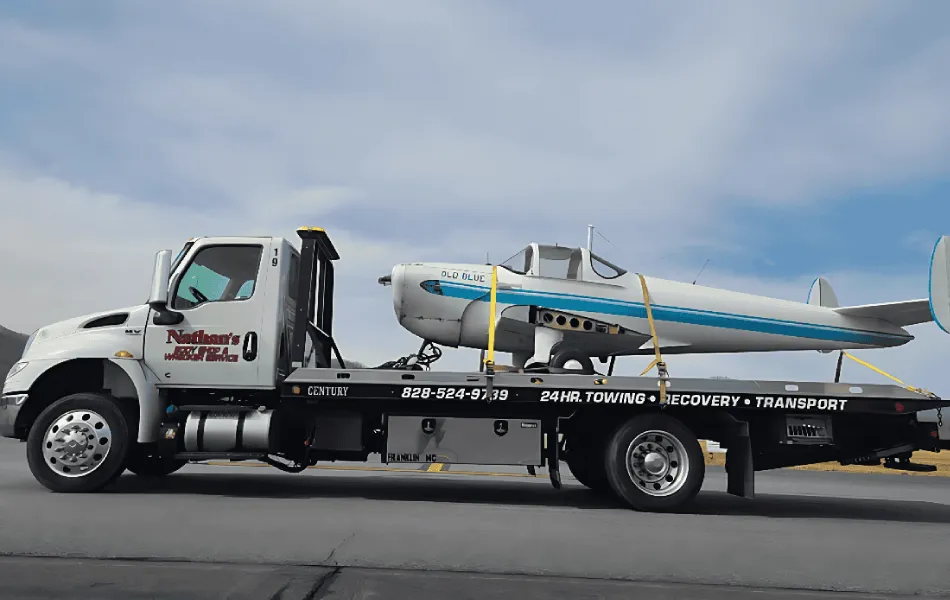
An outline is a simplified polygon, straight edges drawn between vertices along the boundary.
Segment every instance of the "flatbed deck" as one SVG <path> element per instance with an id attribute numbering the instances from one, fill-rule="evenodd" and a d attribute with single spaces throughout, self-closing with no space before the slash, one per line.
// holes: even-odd
<path id="1" fill-rule="evenodd" d="M 665 407 L 818 413 L 827 414 L 846 413 L 901 414 L 950 407 L 950 401 L 925 395 L 896 385 L 692 378 L 672 378 L 668 379 Z M 400 401 L 488 402 L 486 376 L 482 373 L 365 369 L 299 368 L 286 378 L 281 389 L 282 397 L 340 401 L 355 400 Z M 544 403 L 604 407 L 629 405 L 660 407 L 660 378 L 645 376 L 610 376 L 511 372 L 501 371 L 494 375 L 491 403 L 522 404 Z"/>

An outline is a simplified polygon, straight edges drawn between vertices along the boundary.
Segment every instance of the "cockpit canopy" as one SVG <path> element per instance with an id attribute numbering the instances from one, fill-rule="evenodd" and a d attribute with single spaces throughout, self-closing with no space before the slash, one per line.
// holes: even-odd
<path id="1" fill-rule="evenodd" d="M 531 276 L 573 280 L 615 279 L 627 271 L 614 265 L 584 248 L 576 248 L 532 243 L 500 265 L 502 267 L 516 273 Z"/>

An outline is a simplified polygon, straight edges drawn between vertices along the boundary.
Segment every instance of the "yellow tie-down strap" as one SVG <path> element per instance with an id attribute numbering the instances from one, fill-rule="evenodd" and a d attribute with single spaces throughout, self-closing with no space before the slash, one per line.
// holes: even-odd
<path id="1" fill-rule="evenodd" d="M 937 398 L 936 394 L 933 393 L 928 390 L 911 386 L 894 376 L 871 364 L 852 355 L 845 351 L 842 351 L 842 355 L 896 382 L 907 390 L 925 395 L 932 398 Z"/>
<path id="2" fill-rule="evenodd" d="M 489 313 L 487 355 L 484 361 L 490 372 L 494 365 L 494 350 L 496 323 L 497 299 L 497 293 L 498 277 L 497 266 L 492 266 L 489 309 Z"/>
<path id="3" fill-rule="evenodd" d="M 650 302 L 648 288 L 644 276 L 638 273 L 638 277 L 640 281 L 651 336 L 655 352 L 655 359 L 639 375 L 643 376 L 655 366 L 659 375 L 660 397 L 660 404 L 666 404 L 668 372 L 666 363 L 662 359 L 660 348 Z"/>

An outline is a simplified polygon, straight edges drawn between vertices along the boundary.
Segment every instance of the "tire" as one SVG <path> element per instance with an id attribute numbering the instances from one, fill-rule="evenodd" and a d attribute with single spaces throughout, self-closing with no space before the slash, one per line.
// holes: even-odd
<path id="1" fill-rule="evenodd" d="M 572 454 L 567 457 L 565 461 L 571 473 L 577 481 L 592 491 L 602 494 L 614 495 L 602 463 L 599 464 L 588 456 Z"/>
<path id="2" fill-rule="evenodd" d="M 124 471 L 129 444 L 129 429 L 125 414 L 114 397 L 98 393 L 78 393 L 66 396 L 54 402 L 39 415 L 31 428 L 27 441 L 27 458 L 30 469 L 37 481 L 52 491 L 62 493 L 85 493 L 98 491 L 114 481 Z M 69 456 L 76 460 L 64 464 L 62 456 Z M 68 438 L 61 434 L 67 427 L 70 431 Z"/>
<path id="3" fill-rule="evenodd" d="M 129 453 L 125 468 L 134 474 L 143 477 L 158 478 L 170 475 L 184 467 L 188 461 L 165 457 L 158 456 L 141 449 L 137 449 Z"/>
<path id="4" fill-rule="evenodd" d="M 578 432 L 569 434 L 566 440 L 567 446 L 564 456 L 564 461 L 577 481 L 594 492 L 612 495 L 615 494 L 607 478 L 607 472 L 604 468 L 604 462 L 602 458 L 604 446 L 602 442 L 598 443 L 592 436 Z"/>
<path id="5" fill-rule="evenodd" d="M 577 371 L 583 374 L 594 374 L 594 368 L 593 363 L 590 357 L 580 350 L 567 348 L 563 349 L 555 347 L 552 352 L 551 359 L 549 365 L 555 368 L 564 368 Z"/>
<path id="6" fill-rule="evenodd" d="M 700 490 L 705 474 L 705 464 L 701 447 L 695 435 L 679 420 L 664 414 L 646 414 L 632 418 L 615 431 L 606 445 L 604 456 L 607 477 L 613 490 L 632 508 L 639 511 L 662 512 L 675 510 L 691 502 Z M 635 466 L 629 466 L 628 457 L 634 461 Z"/>

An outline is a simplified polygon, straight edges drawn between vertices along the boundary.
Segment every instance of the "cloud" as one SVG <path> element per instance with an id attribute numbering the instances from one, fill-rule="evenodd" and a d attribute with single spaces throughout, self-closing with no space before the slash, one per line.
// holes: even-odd
<path id="1" fill-rule="evenodd" d="M 267 212 L 265 205 L 199 211 L 189 207 L 169 207 L 137 201 L 119 195 L 98 192 L 46 176 L 0 169 L 0 197 L 4 206 L 3 234 L 0 238 L 0 255 L 11 258 L 0 262 L 0 279 L 12 283 L 4 301 L 6 326 L 26 333 L 45 323 L 81 314 L 142 302 L 147 297 L 154 252 L 164 248 L 178 249 L 189 238 L 198 235 L 282 235 L 296 241 L 295 227 L 301 224 L 301 209 L 294 202 L 307 197 L 315 210 L 322 203 L 334 204 L 346 197 L 337 190 L 304 189 L 288 195 L 289 206 L 275 199 L 281 211 Z M 411 254 L 405 245 L 382 243 L 341 230 L 334 233 L 334 241 L 347 263 L 339 294 L 346 296 L 354 285 L 365 295 L 363 281 L 375 283 L 378 269 L 395 257 Z M 384 294 L 377 296 L 387 303 L 388 297 Z"/>
<path id="2" fill-rule="evenodd" d="M 388 296 L 374 281 L 397 261 L 505 259 L 531 240 L 582 244 L 591 221 L 616 244 L 604 254 L 627 268 L 691 281 L 707 258 L 713 258 L 700 280 L 802 299 L 814 274 L 796 255 L 796 242 L 808 233 L 827 238 L 823 229 L 788 230 L 789 223 L 816 222 L 843 209 L 843 198 L 948 176 L 950 121 L 942 100 L 950 95 L 950 38 L 944 29 L 950 8 L 935 4 L 923 7 L 883 2 L 779 3 L 732 2 L 728 8 L 699 1 L 675 6 L 607 1 L 582 8 L 535 3 L 449 1 L 264 3 L 236 0 L 227 6 L 179 1 L 137 5 L 103 0 L 81 12 L 10 11 L 0 22 L 0 82 L 15 93 L 0 99 L 0 198 L 3 208 L 1 251 L 19 258 L 0 264 L 0 276 L 18 286 L 3 325 L 23 330 L 79 312 L 142 300 L 154 251 L 203 234 L 291 235 L 297 224 L 327 226 L 342 250 L 337 330 L 348 355 L 372 364 L 412 348 L 418 342 L 396 326 Z M 840 298 L 861 302 L 883 291 L 921 296 L 918 276 L 884 277 L 851 269 L 834 282 Z M 828 357 L 813 360 L 760 357 L 689 358 L 695 368 L 811 372 Z M 944 338 L 923 333 L 911 346 L 887 352 L 910 365 L 927 364 L 923 348 L 939 348 Z M 861 230 L 842 231 L 834 256 L 860 251 Z M 474 365 L 471 353 L 447 351 L 446 364 Z M 921 227 L 902 214 L 901 234 Z M 742 277 L 716 266 L 746 264 Z M 900 235 L 872 244 L 900 246 Z M 744 216 L 761 214 L 754 228 Z"/>

